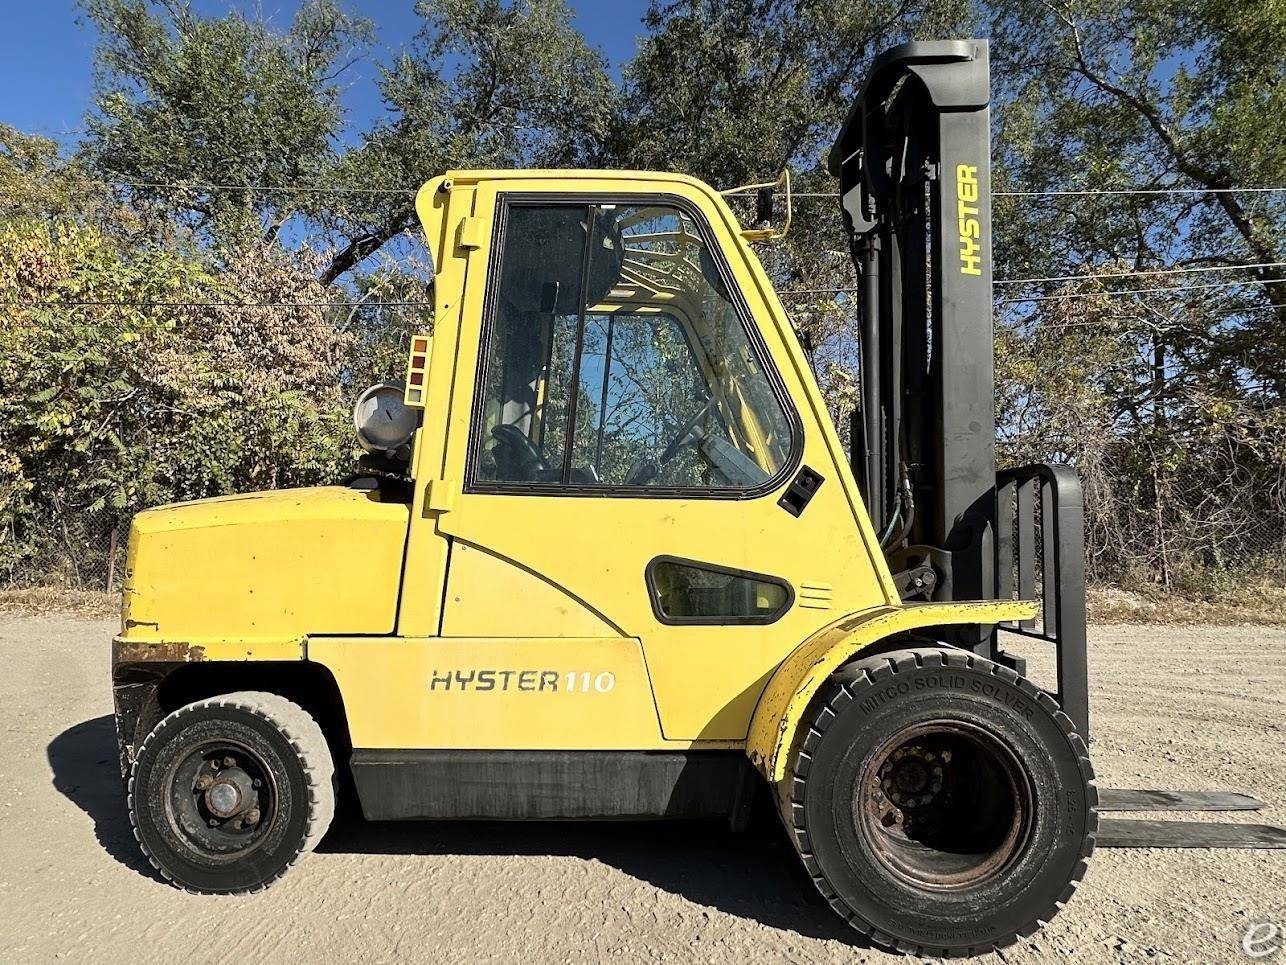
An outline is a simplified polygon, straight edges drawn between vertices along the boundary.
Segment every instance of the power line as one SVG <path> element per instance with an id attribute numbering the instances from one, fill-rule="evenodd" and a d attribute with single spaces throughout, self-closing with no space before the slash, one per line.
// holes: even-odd
<path id="1" fill-rule="evenodd" d="M 853 294 L 858 293 L 861 289 L 854 287 L 848 287 L 846 288 L 830 288 L 782 290 L 777 292 L 778 296 L 799 295 L 832 294 L 841 294 L 846 293 Z"/>
<path id="2" fill-rule="evenodd" d="M 308 300 L 293 301 L 279 300 L 251 302 L 220 300 L 186 301 L 154 300 L 135 301 L 103 299 L 26 299 L 0 301 L 0 306 L 13 307 L 177 307 L 238 308 L 273 307 L 357 307 L 361 306 L 430 307 L 434 302 L 425 300 L 354 301 Z M 1213 266 L 1135 271 L 1096 276 L 1076 275 L 1006 279 L 995 280 L 994 285 L 1010 285 L 1081 281 L 1106 281 L 1117 278 L 1286 267 L 1286 262 Z M 1271 284 L 1283 282 L 1286 278 L 1252 279 L 1172 287 L 1159 287 L 1135 289 L 1109 289 L 1093 292 L 1073 292 L 1001 299 L 998 304 L 1018 303 L 1109 295 L 1152 293 L 1181 293 L 1198 289 L 1224 288 L 1254 284 Z M 785 289 L 776 292 L 780 296 L 856 294 L 862 290 L 857 286 L 828 288 Z"/>
<path id="3" fill-rule="evenodd" d="M 1011 285 L 1074 281 L 1104 281 L 1117 278 L 1213 271 L 1276 267 L 1286 267 L 1286 262 L 1246 265 L 1222 266 L 1182 269 L 1128 272 L 1097 276 L 1081 275 L 1006 279 L 993 281 L 994 285 Z M 856 294 L 862 290 L 857 287 L 790 289 L 778 291 L 778 295 Z M 1248 279 L 1248 280 L 1206 285 L 1190 285 L 1172 288 L 1152 288 L 1145 291 L 1170 291 L 1179 292 L 1197 288 L 1222 287 L 1226 285 L 1240 285 L 1276 282 L 1282 279 Z M 1040 296 L 1006 299 L 1001 302 L 1040 300 L 1046 298 L 1087 297 L 1098 294 L 1123 294 L 1129 291 L 1106 290 L 1092 293 Z"/>
<path id="4" fill-rule="evenodd" d="M 0 306 L 37 308 L 44 307 L 122 307 L 135 308 L 154 307 L 177 308 L 283 308 L 310 307 L 329 308 L 378 307 L 432 307 L 434 303 L 428 300 L 348 301 L 327 301 L 319 300 L 238 302 L 232 301 L 164 301 L 149 300 L 143 301 L 111 300 L 0 300 Z"/>
<path id="5" fill-rule="evenodd" d="M 1223 288 L 1256 284 L 1272 284 L 1286 282 L 1286 278 L 1273 278 L 1190 285 L 1179 287 L 1146 288 L 1118 290 L 1105 290 L 1097 292 L 1080 292 L 1011 298 L 998 300 L 996 304 L 1009 304 L 1092 297 L 1103 295 L 1121 295 L 1155 293 L 1167 293 L 1179 295 L 1193 290 Z"/>
<path id="6" fill-rule="evenodd" d="M 1171 321 L 1163 322 L 1153 322 L 1139 316 L 1113 316 L 1080 321 L 1047 322 L 1034 315 L 1031 315 L 1003 323 L 1009 328 L 1015 330 L 1028 325 L 1034 325 L 1033 331 L 1050 331 L 1066 329 L 1101 327 L 1114 322 L 1138 322 L 1142 327 L 1124 330 L 1130 332 L 1145 330 L 1158 330 L 1175 331 L 1183 326 L 1179 323 Z M 1268 310 L 1272 306 L 1250 306 L 1243 310 L 1201 315 L 1201 321 L 1222 320 L 1241 318 L 1253 312 Z"/>
<path id="7" fill-rule="evenodd" d="M 1139 188 L 1115 189 L 1062 189 L 1031 191 L 991 191 L 992 197 L 1062 197 L 1188 195 L 1239 193 L 1286 193 L 1286 186 L 1263 186 L 1258 187 L 1202 188 L 1157 188 L 1153 189 Z M 791 197 L 797 199 L 827 199 L 836 200 L 841 197 L 840 192 L 792 192 Z"/>
<path id="8" fill-rule="evenodd" d="M 276 185 L 256 183 L 180 182 L 93 179 L 86 182 L 95 185 L 136 189 L 188 191 L 232 191 L 274 193 L 309 193 L 318 194 L 408 196 L 418 193 L 419 188 L 354 188 L 298 184 Z M 1191 195 L 1237 193 L 1286 193 L 1286 186 L 1259 186 L 1253 187 L 1204 188 L 1059 189 L 1024 191 L 992 191 L 992 197 L 1054 197 Z M 839 199 L 839 192 L 792 192 L 792 199 Z M 750 194 L 738 195 L 749 198 Z"/>
<path id="9" fill-rule="evenodd" d="M 1286 192 L 1286 187 L 1280 186 L 1262 187 L 1197 188 L 1117 189 L 1086 189 L 1031 191 L 1001 191 L 993 192 L 993 196 L 1008 197 L 1043 197 L 1088 196 L 1171 195 L 1242 193 L 1265 193 Z"/>
<path id="10" fill-rule="evenodd" d="M 142 189 L 187 191 L 227 191 L 330 194 L 343 195 L 415 195 L 419 189 L 371 188 L 349 188 L 325 186 L 297 185 L 236 184 L 232 183 L 91 180 L 87 183 L 103 186 Z"/>
<path id="11" fill-rule="evenodd" d="M 1242 270 L 1285 267 L 1286 261 L 1274 263 L 1261 263 L 1146 270 L 1118 272 L 1098 276 L 1072 275 L 1031 278 L 1003 279 L 995 280 L 992 284 L 1001 285 L 1032 284 L 1086 280 L 1092 276 L 1100 280 L 1123 277 L 1184 274 L 1206 272 Z"/>
<path id="12" fill-rule="evenodd" d="M 235 301 L 114 300 L 84 299 L 29 299 L 0 301 L 0 306 L 21 308 L 96 307 L 124 307 L 135 308 L 154 307 L 177 308 L 278 308 L 433 307 L 432 300 L 384 300 L 380 301 L 350 300 L 331 301 L 321 300 L 239 302 Z M 1192 290 L 1234 287 L 1255 284 L 1273 284 L 1286 282 L 1286 278 L 1271 278 L 1170 287 L 1080 292 L 1000 299 L 996 304 L 1011 304 L 1114 295 L 1153 293 L 1182 294 Z M 783 290 L 776 293 L 780 296 L 856 293 L 856 288 Z"/>

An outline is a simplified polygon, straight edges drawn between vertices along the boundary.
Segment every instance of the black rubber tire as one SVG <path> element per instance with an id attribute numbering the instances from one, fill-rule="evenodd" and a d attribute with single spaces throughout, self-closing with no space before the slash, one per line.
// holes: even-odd
<path id="1" fill-rule="evenodd" d="M 834 911 L 879 946 L 923 957 L 969 956 L 1004 947 L 1040 929 L 1068 902 L 1085 872 L 1098 831 L 1097 792 L 1086 746 L 1054 699 L 1014 672 L 964 650 L 926 648 L 888 653 L 850 664 L 834 675 L 813 706 L 807 730 L 795 753 L 789 786 L 781 803 L 785 824 L 813 882 Z M 855 784 L 888 739 L 903 728 L 932 720 L 944 720 L 979 729 L 1006 745 L 1027 777 L 1033 819 L 1004 870 L 958 891 L 937 891 L 902 879 L 874 854 L 870 835 L 856 819 Z"/>
<path id="2" fill-rule="evenodd" d="M 139 749 L 128 783 L 128 808 L 135 836 L 146 858 L 167 880 L 189 892 L 209 894 L 247 893 L 263 890 L 320 841 L 331 823 L 335 807 L 334 765 L 325 737 L 317 722 L 298 705 L 278 695 L 264 692 L 234 692 L 189 704 L 168 715 L 152 730 Z M 231 860 L 212 858 L 184 838 L 169 815 L 167 775 L 188 750 L 210 740 L 232 740 L 250 749 L 269 770 L 277 801 L 274 820 L 257 848 Z"/>

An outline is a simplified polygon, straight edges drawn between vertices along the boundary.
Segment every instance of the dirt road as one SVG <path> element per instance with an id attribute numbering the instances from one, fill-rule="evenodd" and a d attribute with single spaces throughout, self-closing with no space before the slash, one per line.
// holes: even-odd
<path id="1" fill-rule="evenodd" d="M 108 679 L 109 622 L 50 617 L 0 618 L 0 723 L 5 737 L 0 767 L 0 962 L 342 962 L 561 961 L 850 962 L 897 960 L 856 943 L 811 891 L 782 835 L 768 831 L 739 837 L 709 826 L 350 825 L 339 829 L 276 886 L 260 897 L 189 897 L 161 883 L 150 873 L 130 834 L 115 768 Z M 1286 824 L 1286 629 L 1114 627 L 1092 631 L 1094 755 L 1102 786 L 1248 790 L 1269 803 L 1265 811 L 1232 819 Z M 1082 890 L 1049 929 L 1005 952 L 1003 961 L 1247 961 L 1241 941 L 1251 923 L 1286 923 L 1286 852 L 1099 851 Z M 1286 962 L 1285 949 L 1260 961 Z"/>

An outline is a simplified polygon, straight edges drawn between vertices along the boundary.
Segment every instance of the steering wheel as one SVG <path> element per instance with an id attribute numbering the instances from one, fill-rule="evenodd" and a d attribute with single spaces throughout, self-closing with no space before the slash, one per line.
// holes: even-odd
<path id="1" fill-rule="evenodd" d="M 684 422 L 672 440 L 661 453 L 657 460 L 657 465 L 663 465 L 670 461 L 687 442 L 699 423 L 709 414 L 713 406 L 713 398 L 709 398 L 698 410 L 694 415 Z"/>
<path id="2" fill-rule="evenodd" d="M 494 427 L 491 431 L 492 436 L 511 451 L 515 470 L 526 480 L 536 480 L 538 472 L 547 472 L 550 468 L 545 458 L 528 437 L 518 426 L 510 424 L 502 424 Z"/>
<path id="3" fill-rule="evenodd" d="M 625 479 L 626 485 L 646 485 L 654 479 L 662 466 L 674 457 L 693 434 L 698 423 L 713 409 L 713 398 L 709 398 L 694 415 L 684 422 L 677 433 L 655 460 L 645 457 L 641 458 L 632 466 Z"/>

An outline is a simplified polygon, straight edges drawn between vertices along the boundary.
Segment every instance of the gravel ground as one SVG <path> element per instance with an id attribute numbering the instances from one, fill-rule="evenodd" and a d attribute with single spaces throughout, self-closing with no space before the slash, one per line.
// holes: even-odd
<path id="1" fill-rule="evenodd" d="M 0 961 L 9 962 L 64 960 L 104 962 L 565 961 L 857 962 L 895 960 L 854 940 L 813 894 L 782 834 L 770 827 L 741 836 L 707 825 L 343 825 L 265 895 L 229 898 L 189 896 L 164 885 L 151 873 L 131 838 L 115 766 L 108 679 L 109 621 L 43 616 L 0 618 L 0 716 L 6 752 L 0 757 Z M 1095 761 L 1102 786 L 1243 790 L 1268 802 L 1264 812 L 1211 818 L 1286 825 L 1286 629 L 1114 626 L 1091 632 Z M 1098 851 L 1081 892 L 1049 929 L 987 961 L 1247 961 L 1241 940 L 1252 923 L 1275 922 L 1286 928 L 1286 852 Z M 1286 949 L 1260 959 L 1286 963 Z"/>

